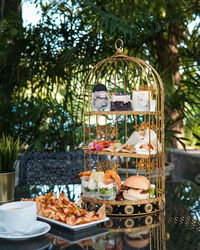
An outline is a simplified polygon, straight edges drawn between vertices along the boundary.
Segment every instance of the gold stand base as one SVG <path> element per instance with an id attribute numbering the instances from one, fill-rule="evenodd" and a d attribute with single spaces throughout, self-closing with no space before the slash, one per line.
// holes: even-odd
<path id="1" fill-rule="evenodd" d="M 125 200 L 121 201 L 109 200 L 101 200 L 92 198 L 84 197 L 82 199 L 82 207 L 87 209 L 90 211 L 97 211 L 102 204 L 105 204 L 106 208 L 106 214 L 110 216 L 124 216 L 147 215 L 153 213 L 158 212 L 164 209 L 165 205 L 165 198 L 164 194 L 156 198 L 153 198 L 145 200 L 137 201 L 137 202 Z"/>

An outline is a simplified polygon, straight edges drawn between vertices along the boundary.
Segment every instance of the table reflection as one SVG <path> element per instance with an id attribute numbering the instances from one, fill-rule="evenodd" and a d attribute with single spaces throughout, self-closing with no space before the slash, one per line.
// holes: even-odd
<path id="1" fill-rule="evenodd" d="M 163 211 L 149 215 L 145 216 L 125 217 L 113 217 L 108 221 L 103 223 L 103 227 L 109 230 L 110 235 L 112 235 L 114 239 L 108 240 L 106 245 L 110 245 L 108 249 L 130 249 L 135 248 L 155 249 L 159 250 L 160 249 L 166 249 L 165 224 L 165 209 Z M 116 248 L 119 247 L 121 248 Z M 108 248 L 103 248 L 106 249 Z"/>
<path id="2" fill-rule="evenodd" d="M 14 250 L 12 249 L 19 250 L 26 250 L 47 249 L 51 249 L 49 248 L 51 245 L 51 241 L 48 237 L 44 236 L 40 236 L 40 237 L 35 238 L 23 241 L 17 241 L 1 240 L 0 238 L 0 250 Z"/>
<path id="3" fill-rule="evenodd" d="M 64 248 L 66 249 L 71 246 L 77 246 L 82 247 L 79 249 L 104 249 L 111 250 L 134 249 L 148 249 L 150 250 L 155 249 L 159 250 L 166 249 L 165 232 L 165 219 L 164 215 L 165 211 L 148 216 L 137 217 L 131 218 L 112 217 L 109 221 L 103 223 L 98 227 L 90 228 L 86 230 L 77 232 L 73 232 L 68 230 L 63 229 L 61 230 L 59 226 L 52 225 L 52 228 L 50 232 L 47 236 L 51 239 L 52 243 L 52 247 L 59 246 L 59 249 Z"/>
<path id="4" fill-rule="evenodd" d="M 195 183 L 184 181 L 186 182 L 166 182 L 166 206 L 165 210 L 145 216 L 123 217 L 110 217 L 110 220 L 97 226 L 76 232 L 73 232 L 65 228 L 51 224 L 51 228 L 50 232 L 42 237 L 49 241 L 44 249 L 92 249 L 120 250 L 131 249 L 159 250 L 166 249 L 195 249 L 200 249 L 200 188 Z M 63 185 L 61 186 L 18 186 L 15 190 L 15 199 L 18 200 L 22 197 L 27 198 L 51 192 L 52 191 L 58 195 L 61 191 L 65 191 L 71 200 L 75 201 L 79 198 L 81 190 L 79 185 Z M 0 240 L 0 249 L 43 249 L 39 246 L 35 245 L 39 241 L 40 237 L 30 240 L 32 248 L 25 248 L 26 242 L 17 243 L 22 248 L 16 248 L 14 242 Z"/>

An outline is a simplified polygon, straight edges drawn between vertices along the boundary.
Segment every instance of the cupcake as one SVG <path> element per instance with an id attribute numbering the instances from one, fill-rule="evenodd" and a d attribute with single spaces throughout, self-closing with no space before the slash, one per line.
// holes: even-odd
<path id="1" fill-rule="evenodd" d="M 108 105 L 109 101 L 107 89 L 105 85 L 101 84 L 97 84 L 93 89 L 92 102 L 93 111 L 103 111 L 107 109 L 108 109 Z"/>

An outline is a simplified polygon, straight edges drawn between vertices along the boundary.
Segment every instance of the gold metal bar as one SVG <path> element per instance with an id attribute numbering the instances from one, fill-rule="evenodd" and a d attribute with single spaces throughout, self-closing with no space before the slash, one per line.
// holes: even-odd
<path id="1" fill-rule="evenodd" d="M 107 126 L 107 116 L 105 116 L 105 139 L 108 140 Z"/>
<path id="2" fill-rule="evenodd" d="M 114 80 L 114 94 L 118 93 L 116 91 L 117 74 L 117 59 L 115 62 L 115 67 Z"/>
<path id="3" fill-rule="evenodd" d="M 115 129 L 116 127 L 115 134 L 116 140 L 118 140 L 118 129 L 117 120 L 117 116 L 116 114 L 116 118 Z"/>
<path id="4" fill-rule="evenodd" d="M 140 115 L 147 115 L 149 114 L 148 111 L 86 111 L 85 110 L 84 115 L 98 115 L 96 114 L 101 115 L 113 115 L 113 116 L 117 114 L 118 115 L 135 115 L 133 116 Z M 150 112 L 153 114 L 161 114 L 161 112 L 157 111 L 159 112 Z"/>

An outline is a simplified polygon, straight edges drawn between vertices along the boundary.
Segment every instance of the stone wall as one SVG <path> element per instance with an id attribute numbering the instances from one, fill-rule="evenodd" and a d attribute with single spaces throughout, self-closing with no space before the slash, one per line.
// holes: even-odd
<path id="1" fill-rule="evenodd" d="M 180 150 L 176 149 L 172 151 L 171 152 L 170 156 L 170 160 L 173 164 L 174 162 L 175 167 L 174 171 L 173 180 L 190 180 L 195 181 L 195 177 L 200 174 L 200 151 L 198 150 Z"/>

